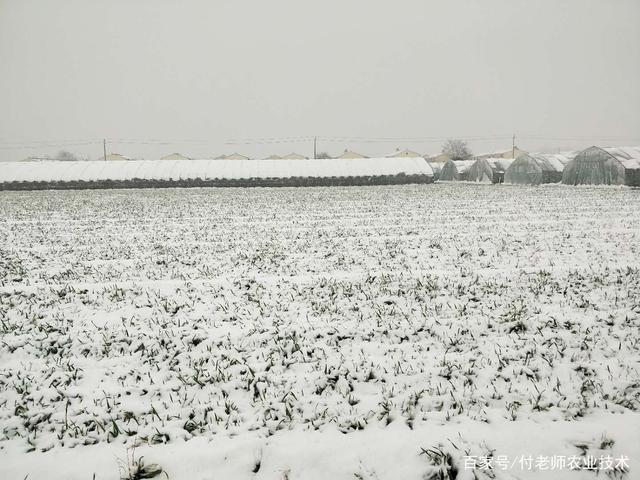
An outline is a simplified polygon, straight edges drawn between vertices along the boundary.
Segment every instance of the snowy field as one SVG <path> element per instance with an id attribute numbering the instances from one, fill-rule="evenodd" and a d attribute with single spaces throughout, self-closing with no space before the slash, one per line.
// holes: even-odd
<path id="1" fill-rule="evenodd" d="M 143 478 L 162 467 L 161 479 L 593 479 L 640 478 L 640 191 L 623 188 L 489 186 L 448 184 L 414 186 L 294 189 L 189 189 L 40 192 L 0 192 L 0 479 L 94 479 Z"/>

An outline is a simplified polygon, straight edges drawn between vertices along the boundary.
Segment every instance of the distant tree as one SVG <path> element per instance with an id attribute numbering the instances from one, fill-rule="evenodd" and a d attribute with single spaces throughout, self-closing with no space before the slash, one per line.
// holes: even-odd
<path id="1" fill-rule="evenodd" d="M 443 146 L 442 152 L 446 154 L 453 160 L 463 160 L 472 158 L 472 153 L 467 144 L 464 140 L 458 139 L 448 139 Z"/>
<path id="2" fill-rule="evenodd" d="M 64 150 L 60 150 L 54 159 L 58 161 L 77 161 L 78 159 L 76 155 L 71 152 Z"/>
<path id="3" fill-rule="evenodd" d="M 317 152 L 316 158 L 321 159 L 329 159 L 333 158 L 328 154 L 330 153 L 324 152 L 319 152 L 318 154 Z"/>

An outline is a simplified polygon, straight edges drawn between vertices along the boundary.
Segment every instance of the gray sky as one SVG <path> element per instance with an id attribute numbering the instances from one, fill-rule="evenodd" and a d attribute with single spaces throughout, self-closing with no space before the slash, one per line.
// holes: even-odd
<path id="1" fill-rule="evenodd" d="M 593 144 L 640 144 L 640 1 L 636 0 L 401 0 L 395 1 L 355 0 L 185 1 L 135 0 L 92 1 L 0 0 L 0 160 L 15 160 L 31 155 L 55 154 L 61 147 L 96 159 L 103 151 L 98 139 L 111 139 L 108 150 L 136 157 L 153 158 L 176 150 L 198 158 L 236 151 L 258 156 L 295 150 L 310 155 L 312 142 L 268 144 L 226 145 L 227 140 L 319 136 L 369 139 L 411 137 L 415 140 L 320 142 L 319 149 L 335 154 L 348 146 L 371 155 L 382 155 L 403 146 L 425 153 L 438 152 L 444 137 L 468 137 L 473 151 L 482 152 L 511 147 L 510 133 L 517 133 L 517 144 L 531 150 L 584 147 Z M 161 140 L 170 144 L 115 143 L 112 139 Z"/>

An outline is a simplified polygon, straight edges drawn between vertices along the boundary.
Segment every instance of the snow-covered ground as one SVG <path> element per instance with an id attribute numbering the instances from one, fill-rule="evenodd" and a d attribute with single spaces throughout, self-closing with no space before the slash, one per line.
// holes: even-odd
<path id="1" fill-rule="evenodd" d="M 158 464 L 170 479 L 311 479 L 637 478 L 640 466 L 640 191 L 623 188 L 521 187 L 446 184 L 422 186 L 288 189 L 187 189 L 0 193 L 0 479 L 116 479 L 136 468 L 126 463 Z"/>

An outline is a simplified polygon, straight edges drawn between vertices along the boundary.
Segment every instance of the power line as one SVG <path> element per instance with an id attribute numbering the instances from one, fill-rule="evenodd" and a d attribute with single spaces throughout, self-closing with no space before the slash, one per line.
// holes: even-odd
<path id="1" fill-rule="evenodd" d="M 224 145 L 258 145 L 318 142 L 333 143 L 436 143 L 443 142 L 450 138 L 457 138 L 471 142 L 498 141 L 505 140 L 513 140 L 513 134 L 494 135 L 469 135 L 435 136 L 364 137 L 354 136 L 309 136 L 287 137 L 265 137 L 224 140 Z M 84 139 L 82 140 L 42 140 L 16 141 L 0 140 L 0 150 L 21 150 L 51 148 L 59 148 L 98 145 L 103 144 L 103 139 Z M 599 136 L 557 136 L 537 134 L 518 134 L 518 139 L 527 141 L 546 142 L 561 142 L 565 141 L 584 142 L 608 142 L 612 143 L 635 142 L 640 141 L 640 136 L 603 135 Z M 191 145 L 201 147 L 207 147 L 221 144 L 219 140 L 211 139 L 161 139 L 107 138 L 106 141 L 113 145 L 145 145 L 154 146 Z"/>
<path id="2" fill-rule="evenodd" d="M 0 144 L 12 145 L 37 144 L 70 144 L 90 142 L 98 142 L 102 139 L 90 138 L 85 138 L 83 139 L 67 139 L 45 140 L 0 140 Z"/>
<path id="3" fill-rule="evenodd" d="M 0 150 L 15 150 L 41 148 L 59 148 L 77 146 L 84 146 L 100 144 L 102 141 L 90 141 L 86 142 L 64 143 L 38 143 L 34 144 L 14 145 L 0 145 Z"/>
<path id="4" fill-rule="evenodd" d="M 341 143 L 351 142 L 354 143 L 392 143 L 396 142 L 415 143 L 426 143 L 441 142 L 451 138 L 458 138 L 470 141 L 510 139 L 512 135 L 479 136 L 453 136 L 445 137 L 441 136 L 435 137 L 360 137 L 338 136 L 318 136 L 287 138 L 276 138 L 264 139 L 254 138 L 227 140 L 224 144 L 231 145 L 250 145 L 281 143 L 303 143 L 315 140 L 326 142 Z"/>

